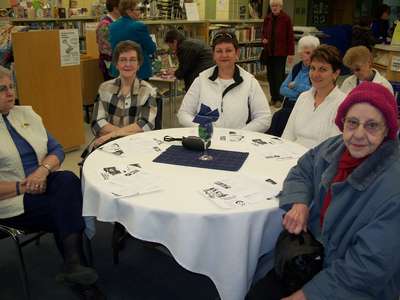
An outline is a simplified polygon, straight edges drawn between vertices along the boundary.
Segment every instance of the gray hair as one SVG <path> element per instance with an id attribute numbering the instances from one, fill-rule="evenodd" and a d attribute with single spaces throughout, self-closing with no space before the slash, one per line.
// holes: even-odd
<path id="1" fill-rule="evenodd" d="M 300 52 L 304 50 L 304 48 L 310 48 L 313 50 L 317 48 L 320 44 L 320 42 L 318 38 L 314 36 L 310 35 L 306 35 L 301 38 L 300 39 L 298 43 L 298 51 Z"/>
<path id="2" fill-rule="evenodd" d="M 283 0 L 270 0 L 270 5 L 277 4 L 283 6 Z"/>
<path id="3" fill-rule="evenodd" d="M 0 65 L 0 79 L 4 78 L 5 77 L 9 77 L 12 81 L 12 72 L 8 69 Z"/>

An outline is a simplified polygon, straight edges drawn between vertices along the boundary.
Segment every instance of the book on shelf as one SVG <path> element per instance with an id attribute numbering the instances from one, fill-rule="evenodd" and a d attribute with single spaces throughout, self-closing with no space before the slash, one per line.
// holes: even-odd
<path id="1" fill-rule="evenodd" d="M 238 63 L 241 67 L 250 73 L 254 75 L 261 74 L 265 74 L 266 69 L 265 66 L 261 65 L 259 61 L 255 62 L 247 63 Z"/>
<path id="2" fill-rule="evenodd" d="M 209 27 L 209 31 L 210 41 L 212 40 L 216 33 L 222 29 L 226 29 L 230 31 L 234 32 L 240 44 L 241 43 L 252 42 L 257 41 L 261 41 L 261 26 L 249 25 L 245 25 L 233 26 L 230 24 L 212 24 L 214 25 Z"/>
<path id="3" fill-rule="evenodd" d="M 240 49 L 240 54 L 239 59 L 240 61 L 245 60 L 258 60 L 260 56 L 262 49 L 262 47 L 243 46 L 242 46 L 238 49 Z"/>

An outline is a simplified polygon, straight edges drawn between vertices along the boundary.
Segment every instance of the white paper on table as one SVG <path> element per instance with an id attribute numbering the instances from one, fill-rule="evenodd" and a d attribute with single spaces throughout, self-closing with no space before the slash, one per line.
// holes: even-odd
<path id="1" fill-rule="evenodd" d="M 98 148 L 98 149 L 111 154 L 121 157 L 125 157 L 126 155 L 125 151 L 122 148 L 119 143 L 115 142 L 110 142 L 105 145 Z"/>
<path id="2" fill-rule="evenodd" d="M 246 206 L 271 199 L 279 194 L 280 190 L 279 185 L 275 182 L 271 180 L 262 181 L 262 180 L 249 177 L 242 175 L 234 175 L 236 176 L 217 180 L 203 187 L 199 191 L 205 198 L 210 200 L 218 206 L 225 209 Z"/>
<path id="3" fill-rule="evenodd" d="M 171 145 L 157 138 L 150 139 L 141 137 L 132 137 L 129 139 L 129 143 L 123 146 L 126 152 L 131 153 L 160 153 L 170 146 Z"/>
<path id="4" fill-rule="evenodd" d="M 305 153 L 296 149 L 292 149 L 296 147 L 289 147 L 288 144 L 285 144 L 278 140 L 270 140 L 266 139 L 264 140 L 256 139 L 259 141 L 252 141 L 252 145 L 255 147 L 255 151 L 267 159 L 275 159 L 279 160 L 290 159 L 297 159 L 301 157 Z"/>
<path id="5" fill-rule="evenodd" d="M 245 140 L 245 136 L 237 133 L 236 131 L 227 131 L 226 134 L 220 134 L 217 138 L 220 142 L 235 143 L 243 143 Z"/>
<path id="6" fill-rule="evenodd" d="M 115 165 L 104 167 L 99 170 L 99 174 L 103 180 L 103 185 L 106 190 L 117 198 L 138 195 L 159 191 L 162 189 L 159 184 L 161 182 L 159 177 L 145 171 L 136 163 L 127 163 L 125 164 Z"/>

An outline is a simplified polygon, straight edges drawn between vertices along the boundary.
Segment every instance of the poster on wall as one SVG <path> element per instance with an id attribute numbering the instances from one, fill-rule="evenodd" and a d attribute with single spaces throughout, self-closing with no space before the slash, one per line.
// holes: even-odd
<path id="1" fill-rule="evenodd" d="M 79 65 L 80 63 L 79 35 L 77 29 L 65 29 L 59 31 L 60 53 L 60 63 L 61 67 L 68 66 Z"/>

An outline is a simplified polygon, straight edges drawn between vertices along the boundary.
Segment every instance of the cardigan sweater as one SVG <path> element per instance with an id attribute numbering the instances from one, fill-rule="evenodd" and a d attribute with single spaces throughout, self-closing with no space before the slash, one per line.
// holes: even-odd
<path id="1" fill-rule="evenodd" d="M 7 117 L 8 120 L 13 127 L 33 148 L 37 157 L 38 162 L 41 162 L 47 153 L 47 134 L 40 117 L 33 111 L 31 107 L 25 106 L 14 106 Z M 21 181 L 25 179 L 25 174 L 21 158 L 17 148 L 8 130 L 4 120 L 0 117 L 0 138 L 1 142 L 0 153 L 0 181 Z M 14 197 L 0 201 L 0 218 L 8 218 L 24 213 L 23 200 L 23 195 L 19 195 Z"/>
<path id="2" fill-rule="evenodd" d="M 275 34 L 273 35 L 272 30 L 272 23 L 273 19 L 272 12 L 265 17 L 262 30 L 262 38 L 268 40 L 268 43 L 264 45 L 265 50 L 266 49 L 269 56 L 283 56 L 294 55 L 294 39 L 293 26 L 290 18 L 285 12 L 281 11 L 279 15 L 276 17 L 275 30 Z M 272 35 L 275 40 L 273 41 L 274 49 L 271 49 L 271 43 Z"/>

